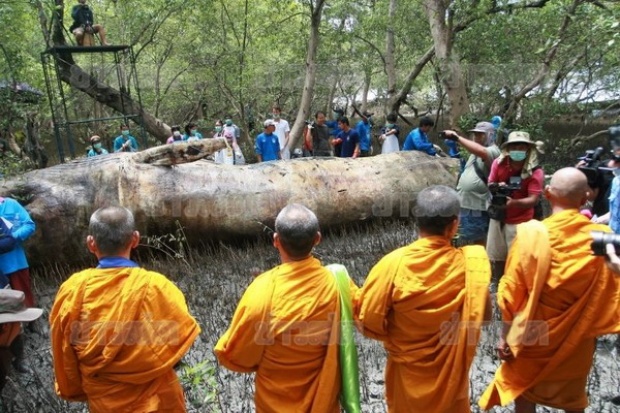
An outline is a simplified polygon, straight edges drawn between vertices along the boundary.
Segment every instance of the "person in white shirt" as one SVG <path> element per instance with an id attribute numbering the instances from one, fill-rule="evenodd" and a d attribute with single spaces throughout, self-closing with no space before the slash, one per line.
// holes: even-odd
<path id="1" fill-rule="evenodd" d="M 281 119 L 281 108 L 276 105 L 272 109 L 273 120 L 275 124 L 276 129 L 274 133 L 278 138 L 280 146 L 281 158 L 287 160 L 291 158 L 291 154 L 289 146 L 289 141 L 290 127 L 288 121 Z"/>

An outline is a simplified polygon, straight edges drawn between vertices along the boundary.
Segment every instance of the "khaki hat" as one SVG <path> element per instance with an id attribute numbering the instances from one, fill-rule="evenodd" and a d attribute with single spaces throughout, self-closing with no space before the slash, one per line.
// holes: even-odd
<path id="1" fill-rule="evenodd" d="M 92 143 L 96 142 L 101 141 L 101 140 L 100 136 L 96 135 L 94 135 L 90 138 L 90 142 Z"/>
<path id="2" fill-rule="evenodd" d="M 6 289 L 0 289 L 0 323 L 19 322 L 27 322 L 34 321 L 42 315 L 43 310 L 39 308 L 26 308 L 24 302 L 25 295 L 22 291 L 5 288 Z"/>
<path id="3" fill-rule="evenodd" d="M 515 131 L 510 133 L 506 142 L 501 145 L 501 149 L 503 149 L 507 146 L 514 143 L 525 143 L 531 146 L 535 146 L 535 142 L 531 141 L 529 133 L 522 131 Z"/>

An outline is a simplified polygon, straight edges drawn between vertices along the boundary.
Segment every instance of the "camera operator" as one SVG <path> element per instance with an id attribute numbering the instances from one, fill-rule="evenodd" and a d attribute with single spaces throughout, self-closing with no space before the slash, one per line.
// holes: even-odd
<path id="1" fill-rule="evenodd" d="M 86 33 L 98 33 L 100 37 L 101 43 L 104 46 L 109 45 L 106 40 L 106 33 L 104 27 L 99 24 L 93 24 L 94 20 L 93 12 L 86 3 L 86 0 L 78 0 L 78 4 L 73 6 L 71 14 L 73 19 L 73 23 L 70 28 L 70 30 L 74 35 L 79 46 L 83 45 L 84 35 Z"/>
<path id="2" fill-rule="evenodd" d="M 457 184 L 457 191 L 461 198 L 460 220 L 458 233 L 459 239 L 459 244 L 476 244 L 485 245 L 489 226 L 489 216 L 487 210 L 487 205 L 489 193 L 487 186 L 488 178 L 493 160 L 500 156 L 500 150 L 495 143 L 495 128 L 491 122 L 479 122 L 474 129 L 468 130 L 472 135 L 472 139 L 467 139 L 458 135 L 455 131 L 447 130 L 443 132 L 445 139 L 455 142 L 465 148 L 470 154 Z"/>
<path id="3" fill-rule="evenodd" d="M 498 280 L 503 274 L 507 252 L 515 236 L 517 224 L 529 221 L 534 217 L 534 210 L 543 190 L 544 178 L 543 170 L 538 164 L 538 160 L 535 142 L 530 139 L 529 133 L 521 131 L 514 131 L 509 134 L 507 141 L 501 145 L 502 154 L 493 162 L 489 177 L 489 188 L 493 196 L 489 210 L 490 216 L 490 221 L 486 247 L 488 256 L 492 263 L 494 280 Z"/>
<path id="4" fill-rule="evenodd" d="M 313 157 L 326 157 L 333 156 L 330 132 L 329 128 L 326 124 L 326 118 L 325 113 L 321 111 L 317 111 L 315 114 L 315 120 L 307 125 L 304 131 L 304 137 L 305 147 Z"/>
<path id="5" fill-rule="evenodd" d="M 611 183 L 611 187 L 609 197 L 609 213 L 592 219 L 597 223 L 607 223 L 613 232 L 620 235 L 620 125 L 615 125 L 609 128 L 609 140 L 612 147 L 612 157 L 607 166 L 613 173 L 614 177 Z"/>

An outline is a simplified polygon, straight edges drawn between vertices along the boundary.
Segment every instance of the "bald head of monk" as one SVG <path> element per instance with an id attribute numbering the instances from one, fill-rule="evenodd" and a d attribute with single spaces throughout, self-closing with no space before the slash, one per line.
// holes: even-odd
<path id="1" fill-rule="evenodd" d="M 119 206 L 110 206 L 97 209 L 91 216 L 89 224 L 89 234 L 87 237 L 87 246 L 92 253 L 96 255 L 98 259 L 104 257 L 117 256 L 128 258 L 133 248 L 137 247 L 140 237 L 138 231 L 135 231 L 135 224 L 132 212 L 126 208 Z"/>
<path id="2" fill-rule="evenodd" d="M 554 213 L 567 209 L 577 209 L 584 205 L 588 196 L 589 188 L 585 174 L 580 171 L 576 168 L 568 167 L 559 170 L 554 173 L 549 184 L 545 189 L 545 196 L 551 204 Z"/>
<path id="3" fill-rule="evenodd" d="M 426 188 L 419 193 L 417 197 L 414 213 L 419 232 L 419 237 L 436 236 L 444 236 L 450 239 L 455 235 L 458 229 L 458 218 L 460 210 L 460 198 L 457 192 L 453 189 L 449 187 L 441 185 L 437 185 Z"/>
<path id="4" fill-rule="evenodd" d="M 274 246 L 279 250 L 283 262 L 301 260 L 309 257 L 314 246 L 320 242 L 321 237 L 318 219 L 314 213 L 306 207 L 300 204 L 290 204 L 281 210 L 276 219 L 275 223 Z"/>

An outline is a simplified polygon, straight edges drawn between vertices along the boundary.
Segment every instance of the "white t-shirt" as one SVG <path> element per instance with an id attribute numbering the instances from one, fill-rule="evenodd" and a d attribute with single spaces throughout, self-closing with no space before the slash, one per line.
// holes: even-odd
<path id="1" fill-rule="evenodd" d="M 276 128 L 274 132 L 278 138 L 280 146 L 280 149 L 283 150 L 286 143 L 286 134 L 290 132 L 290 128 L 289 124 L 286 120 L 282 119 L 278 120 L 275 125 Z"/>

